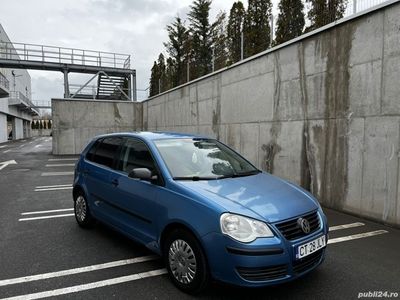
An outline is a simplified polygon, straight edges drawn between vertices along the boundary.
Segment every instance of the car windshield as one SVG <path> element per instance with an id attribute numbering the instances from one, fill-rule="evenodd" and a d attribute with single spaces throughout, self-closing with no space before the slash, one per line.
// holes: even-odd
<path id="1" fill-rule="evenodd" d="M 253 175 L 259 173 L 260 171 L 236 153 L 216 140 L 208 139 L 164 139 L 155 141 L 156 146 L 167 166 L 172 176 L 176 180 L 207 180 L 227 178 Z"/>

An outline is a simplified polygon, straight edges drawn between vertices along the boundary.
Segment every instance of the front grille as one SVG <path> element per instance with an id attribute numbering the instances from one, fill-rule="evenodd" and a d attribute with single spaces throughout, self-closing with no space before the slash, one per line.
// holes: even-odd
<path id="1" fill-rule="evenodd" d="M 287 274 L 287 266 L 285 265 L 276 265 L 278 266 L 262 267 L 253 268 L 241 267 L 237 267 L 237 270 L 242 278 L 243 278 L 250 281 L 262 281 L 278 279 L 286 276 Z"/>
<path id="2" fill-rule="evenodd" d="M 310 232 L 306 234 L 302 230 L 300 226 L 299 226 L 297 222 L 299 217 L 291 220 L 276 224 L 277 229 L 280 231 L 287 240 L 293 240 L 307 235 L 313 232 L 314 232 L 320 228 L 320 220 L 318 216 L 317 212 L 314 212 L 309 214 L 301 216 L 303 219 L 307 219 L 307 220 L 310 224 Z"/>
<path id="3" fill-rule="evenodd" d="M 318 264 L 323 254 L 323 249 L 320 250 L 302 259 L 293 262 L 293 271 L 298 274 L 302 273 L 310 269 L 316 265 L 317 264 Z"/>

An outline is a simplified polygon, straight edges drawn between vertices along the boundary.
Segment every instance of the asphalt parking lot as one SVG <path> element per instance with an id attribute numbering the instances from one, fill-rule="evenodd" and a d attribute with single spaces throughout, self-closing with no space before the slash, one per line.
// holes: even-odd
<path id="1" fill-rule="evenodd" d="M 167 277 L 162 260 L 143 247 L 102 225 L 89 230 L 79 228 L 73 216 L 71 189 L 75 157 L 56 157 L 51 154 L 51 137 L 41 137 L 20 141 L 0 144 L 0 299 L 37 299 L 56 296 L 61 299 L 74 299 L 78 298 L 93 299 L 191 299 L 174 287 Z M 314 272 L 299 280 L 272 288 L 252 289 L 237 288 L 213 282 L 207 291 L 195 297 L 203 299 L 357 299 L 361 293 L 375 292 L 387 293 L 387 298 L 400 298 L 400 230 L 327 209 L 325 209 L 330 225 L 330 241 L 325 262 Z"/>

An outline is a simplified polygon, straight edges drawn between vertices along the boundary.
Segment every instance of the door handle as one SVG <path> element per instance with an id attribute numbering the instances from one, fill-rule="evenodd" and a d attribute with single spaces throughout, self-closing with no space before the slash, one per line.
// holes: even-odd
<path id="1" fill-rule="evenodd" d="M 113 179 L 111 182 L 111 184 L 115 187 L 116 187 L 120 184 L 119 183 L 118 179 Z"/>

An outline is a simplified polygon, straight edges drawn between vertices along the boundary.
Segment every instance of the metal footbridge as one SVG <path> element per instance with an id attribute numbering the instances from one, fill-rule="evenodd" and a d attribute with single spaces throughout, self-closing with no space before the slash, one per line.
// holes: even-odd
<path id="1" fill-rule="evenodd" d="M 135 70 L 130 68 L 130 55 L 115 53 L 50 46 L 20 43 L 0 42 L 0 68 L 15 68 L 36 70 L 57 71 L 64 73 L 64 98 L 93 98 L 103 100 L 128 100 L 132 101 L 136 100 L 136 74 Z M 79 73 L 94 74 L 91 79 L 74 93 L 71 94 L 68 77 L 68 73 Z M 88 84 L 96 81 L 96 94 L 91 93 L 90 95 L 82 93 L 86 88 Z"/>

